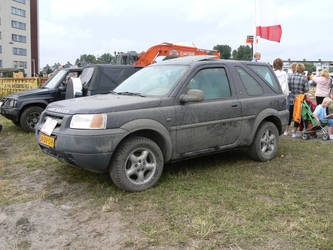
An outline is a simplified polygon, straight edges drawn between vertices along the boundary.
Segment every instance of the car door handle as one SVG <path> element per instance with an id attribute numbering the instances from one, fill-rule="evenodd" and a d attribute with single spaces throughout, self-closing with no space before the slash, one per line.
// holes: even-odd
<path id="1" fill-rule="evenodd" d="M 232 107 L 234 108 L 238 107 L 238 104 L 233 104 Z"/>

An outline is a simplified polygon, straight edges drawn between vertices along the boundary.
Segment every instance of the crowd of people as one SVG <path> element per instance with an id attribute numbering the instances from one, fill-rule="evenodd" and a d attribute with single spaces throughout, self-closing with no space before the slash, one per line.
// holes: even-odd
<path id="1" fill-rule="evenodd" d="M 307 93 L 309 90 L 308 80 L 304 73 L 305 68 L 303 64 L 298 63 L 293 63 L 291 66 L 291 73 L 289 74 L 282 70 L 283 66 L 283 62 L 279 57 L 273 61 L 273 68 L 281 86 L 281 88 L 287 100 L 287 108 L 289 111 L 289 120 L 284 132 L 284 136 L 288 136 L 291 123 L 294 120 L 291 137 L 294 138 L 301 136 L 297 133 L 297 129 L 301 126 L 299 122 L 295 121 L 294 116 L 294 112 L 298 112 L 296 104 L 299 95 Z M 328 134 L 333 141 L 333 121 L 332 116 L 329 116 L 329 107 L 332 103 L 332 99 L 330 98 L 331 90 L 333 86 L 328 70 L 325 69 L 320 72 L 320 74 L 313 77 L 312 79 L 316 86 L 315 97 L 317 106 L 313 113 L 313 115 L 317 122 L 319 124 L 328 126 Z"/>

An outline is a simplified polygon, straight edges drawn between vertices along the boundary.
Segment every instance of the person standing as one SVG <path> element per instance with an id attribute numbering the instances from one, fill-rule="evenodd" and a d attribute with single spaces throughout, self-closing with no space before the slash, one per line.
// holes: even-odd
<path id="1" fill-rule="evenodd" d="M 253 57 L 252 62 L 258 62 L 261 58 L 261 53 L 259 52 L 255 52 Z"/>
<path id="2" fill-rule="evenodd" d="M 312 79 L 316 84 L 316 90 L 315 94 L 316 100 L 316 104 L 318 105 L 322 103 L 324 98 L 327 97 L 329 97 L 331 85 L 331 80 L 329 72 L 325 69 L 320 72 L 320 76 L 316 76 Z"/>
<path id="3" fill-rule="evenodd" d="M 309 90 L 308 86 L 308 82 L 306 77 L 304 73 L 305 68 L 303 64 L 297 64 L 296 67 L 296 71 L 294 74 L 290 74 L 288 77 L 288 84 L 290 92 L 289 99 L 289 120 L 285 130 L 284 135 L 288 135 L 289 127 L 293 118 L 294 107 L 295 99 L 299 94 L 303 94 L 307 92 Z M 294 126 L 292 136 L 294 138 L 299 136 L 296 132 L 300 124 L 296 122 L 294 122 Z"/>
<path id="4" fill-rule="evenodd" d="M 292 74 L 296 73 L 296 69 L 297 63 L 292 63 L 291 67 L 290 68 L 292 72 L 291 74 Z"/>
<path id="5" fill-rule="evenodd" d="M 274 71 L 278 79 L 282 90 L 284 95 L 286 96 L 286 99 L 289 95 L 289 90 L 288 81 L 288 77 L 286 72 L 282 70 L 283 66 L 283 61 L 279 58 L 278 58 L 274 60 L 273 65 Z"/>

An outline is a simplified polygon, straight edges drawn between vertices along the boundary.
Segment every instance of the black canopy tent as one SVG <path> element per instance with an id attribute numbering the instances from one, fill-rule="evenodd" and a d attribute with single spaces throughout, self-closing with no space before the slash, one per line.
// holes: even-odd
<path id="1" fill-rule="evenodd" d="M 142 67 L 133 66 L 129 65 L 115 65 L 100 64 L 96 65 L 91 65 L 84 68 L 92 68 L 94 69 L 91 77 L 88 81 L 83 83 L 83 86 L 89 94 L 95 94 L 101 92 L 105 93 L 106 90 L 110 91 L 117 87 L 118 85 L 130 76 L 142 68 Z"/>

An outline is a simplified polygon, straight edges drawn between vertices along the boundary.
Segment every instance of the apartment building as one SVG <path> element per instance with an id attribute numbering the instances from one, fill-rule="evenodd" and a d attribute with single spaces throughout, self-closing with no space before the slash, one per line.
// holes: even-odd
<path id="1" fill-rule="evenodd" d="M 3 71 L 14 69 L 23 69 L 25 74 L 29 77 L 39 73 L 38 32 L 38 0 L 0 0 L 0 70 Z"/>
<path id="2" fill-rule="evenodd" d="M 292 63 L 303 63 L 301 64 L 308 63 L 312 64 L 316 67 L 316 71 L 320 71 L 324 69 L 331 70 L 333 69 L 333 61 L 323 61 L 320 59 L 316 61 L 309 61 L 305 59 L 301 60 L 293 60 L 289 59 L 283 61 L 283 70 L 287 70 L 286 71 L 291 68 Z"/>

